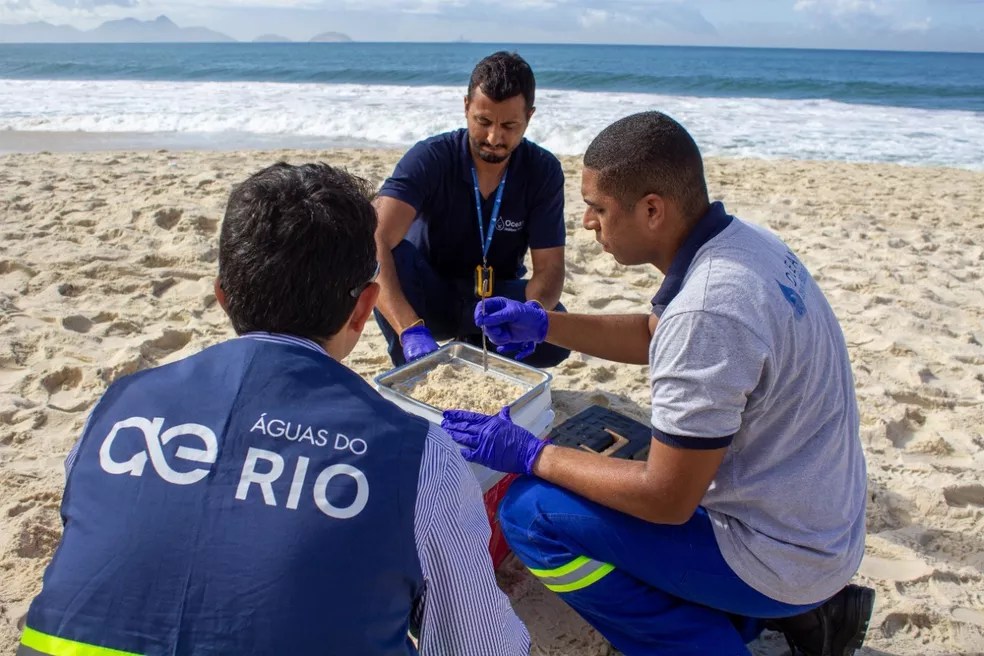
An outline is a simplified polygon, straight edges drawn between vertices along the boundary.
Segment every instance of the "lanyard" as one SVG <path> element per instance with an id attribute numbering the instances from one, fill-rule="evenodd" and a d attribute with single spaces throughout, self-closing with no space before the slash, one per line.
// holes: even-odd
<path id="1" fill-rule="evenodd" d="M 487 234 L 482 222 L 483 217 L 481 195 L 477 174 L 474 165 L 471 170 L 474 186 L 474 191 L 476 204 L 478 225 L 480 233 L 480 243 L 482 247 L 482 260 L 484 265 L 487 261 L 487 256 L 494 233 L 495 228 L 499 215 L 503 191 L 506 183 L 507 171 L 503 171 L 503 175 L 498 187 L 491 216 L 488 225 Z"/>

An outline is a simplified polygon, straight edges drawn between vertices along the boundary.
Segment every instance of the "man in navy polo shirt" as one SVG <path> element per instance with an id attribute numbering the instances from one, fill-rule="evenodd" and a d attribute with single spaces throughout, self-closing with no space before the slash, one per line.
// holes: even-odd
<path id="1" fill-rule="evenodd" d="M 487 314 L 476 318 L 494 344 L 543 339 L 611 361 L 649 365 L 652 437 L 646 462 L 611 459 L 579 449 L 547 444 L 511 422 L 505 410 L 497 416 L 447 410 L 443 426 L 463 448 L 464 457 L 494 469 L 531 474 L 515 481 L 498 509 L 506 540 L 534 575 L 581 614 L 627 656 L 701 654 L 748 656 L 746 644 L 768 623 L 783 632 L 797 656 L 850 656 L 861 646 L 872 610 L 874 590 L 849 584 L 864 554 L 866 473 L 849 352 L 835 314 L 804 264 L 776 235 L 728 214 L 721 202 L 709 202 L 701 155 L 691 136 L 676 121 L 656 111 L 622 118 L 602 131 L 585 151 L 582 192 L 586 208 L 583 223 L 620 265 L 654 265 L 664 276 L 649 313 L 599 316 L 554 313 L 497 298 L 487 300 Z"/>
<path id="2" fill-rule="evenodd" d="M 491 294 L 563 312 L 559 302 L 564 280 L 564 180 L 560 163 L 552 154 L 523 137 L 534 110 L 535 79 L 529 65 L 516 53 L 498 52 L 482 60 L 473 70 L 464 102 L 467 127 L 419 142 L 405 154 L 380 190 L 375 204 L 380 222 L 376 234 L 381 291 L 375 314 L 395 366 L 417 359 L 439 348 L 436 339 L 457 339 L 481 345 L 482 335 L 472 319 L 477 302 L 476 267 L 492 278 Z M 525 342 L 498 346 L 499 352 L 538 367 L 554 366 L 570 355 L 567 349 L 544 343 Z M 527 249 L 532 261 L 532 277 L 524 280 Z"/>

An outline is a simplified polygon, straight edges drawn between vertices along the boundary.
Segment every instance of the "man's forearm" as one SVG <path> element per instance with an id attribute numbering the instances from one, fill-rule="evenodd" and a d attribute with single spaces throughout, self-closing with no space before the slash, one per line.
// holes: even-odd
<path id="1" fill-rule="evenodd" d="M 418 320 L 418 316 L 404 295 L 400 284 L 392 254 L 384 245 L 377 242 L 377 259 L 380 265 L 380 271 L 377 281 L 380 285 L 380 294 L 377 300 L 377 307 L 387 321 L 398 335 L 405 329 Z"/>
<path id="2" fill-rule="evenodd" d="M 633 364 L 647 364 L 650 338 L 648 315 L 605 315 L 571 314 L 559 312 L 548 312 L 549 324 L 545 341 L 578 352 L 612 361 Z"/>
<path id="3" fill-rule="evenodd" d="M 550 271 L 534 272 L 526 286 L 526 299 L 538 301 L 544 309 L 551 310 L 556 307 L 560 300 L 563 288 L 563 281 L 564 275 L 563 271 L 557 272 Z"/>
<path id="4" fill-rule="evenodd" d="M 675 524 L 685 522 L 689 515 L 680 512 L 680 506 L 670 494 L 654 494 L 654 487 L 647 474 L 647 463 L 643 462 L 604 457 L 577 449 L 561 447 L 547 444 L 537 460 L 533 470 L 536 476 L 602 505 L 647 521 L 664 524 Z"/>

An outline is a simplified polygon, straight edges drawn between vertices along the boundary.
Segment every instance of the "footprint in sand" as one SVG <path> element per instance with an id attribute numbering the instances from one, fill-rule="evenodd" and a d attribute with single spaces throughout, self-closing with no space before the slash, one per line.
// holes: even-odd
<path id="1" fill-rule="evenodd" d="M 178 208 L 163 208 L 156 211 L 154 215 L 154 221 L 157 226 L 166 230 L 170 230 L 175 227 L 180 220 L 183 214 L 183 210 Z"/>
<path id="2" fill-rule="evenodd" d="M 175 266 L 176 262 L 175 259 L 152 253 L 145 256 L 139 260 L 139 264 L 147 268 L 163 268 Z"/>
<path id="3" fill-rule="evenodd" d="M 119 321 L 115 321 L 108 326 L 102 335 L 109 337 L 112 336 L 126 336 L 131 335 L 140 331 L 141 327 L 132 321 L 126 320 L 121 320 Z"/>
<path id="4" fill-rule="evenodd" d="M 15 501 L 11 506 L 6 509 L 5 514 L 8 517 L 15 517 L 35 507 L 40 507 L 57 510 L 61 500 L 61 495 L 55 492 L 40 492 L 23 497 Z"/>
<path id="5" fill-rule="evenodd" d="M 29 279 L 37 275 L 37 272 L 24 264 L 16 261 L 9 260 L 0 261 L 0 275 L 5 275 L 15 273 L 19 273 L 25 276 Z"/>
<path id="6" fill-rule="evenodd" d="M 975 625 L 980 627 L 984 627 L 984 611 L 963 607 L 956 607 L 951 612 L 951 616 L 955 621 Z"/>
<path id="7" fill-rule="evenodd" d="M 34 558 L 47 559 L 52 555 L 61 537 L 61 529 L 59 524 L 57 511 L 53 509 L 34 508 L 25 513 L 20 523 L 20 527 L 12 541 L 14 554 L 21 558 Z"/>
<path id="8" fill-rule="evenodd" d="M 58 370 L 48 374 L 41 379 L 41 384 L 49 394 L 55 394 L 62 391 L 76 388 L 81 382 L 83 374 L 81 369 L 77 367 L 65 366 Z"/>
<path id="9" fill-rule="evenodd" d="M 81 315 L 72 315 L 62 319 L 62 325 L 65 329 L 83 334 L 89 332 L 93 325 L 93 321 L 86 317 Z"/>
<path id="10" fill-rule="evenodd" d="M 871 481 L 869 485 L 869 501 L 866 514 L 867 529 L 870 536 L 883 532 L 895 530 L 910 526 L 913 522 L 912 518 L 915 511 L 911 500 L 889 491 L 882 485 L 876 481 Z"/>
<path id="11" fill-rule="evenodd" d="M 168 277 L 161 280 L 153 281 L 151 284 L 151 292 L 154 297 L 159 298 L 168 290 L 176 284 L 176 279 L 172 277 Z"/>
<path id="12" fill-rule="evenodd" d="M 149 360 L 158 360 L 167 356 L 183 348 L 191 341 L 192 335 L 191 331 L 185 331 L 165 330 L 161 336 L 155 339 L 147 341 L 140 345 L 139 349 L 142 355 Z"/>
<path id="13" fill-rule="evenodd" d="M 219 220 L 202 216 L 199 216 L 194 219 L 193 225 L 195 230 L 203 234 L 212 235 L 218 231 Z"/>
<path id="14" fill-rule="evenodd" d="M 931 630 L 935 624 L 929 615 L 922 613 L 909 613 L 897 612 L 888 614 L 882 622 L 881 630 L 885 637 L 891 638 L 900 633 L 906 634 L 911 639 L 918 640 Z"/>
<path id="15" fill-rule="evenodd" d="M 141 354 L 125 354 L 114 362 L 105 367 L 97 369 L 96 374 L 98 378 L 108 385 L 116 381 L 118 378 L 132 374 L 151 365 Z"/>
<path id="16" fill-rule="evenodd" d="M 613 380 L 616 374 L 616 368 L 613 366 L 602 366 L 594 368 L 591 372 L 591 379 L 596 382 L 601 383 L 607 382 Z"/>
<path id="17" fill-rule="evenodd" d="M 895 447 L 900 449 L 905 448 L 907 444 L 913 440 L 919 428 L 925 424 L 926 418 L 920 410 L 913 408 L 906 408 L 902 419 L 887 421 L 885 425 L 885 436 Z"/>
<path id="18" fill-rule="evenodd" d="M 858 572 L 865 576 L 883 581 L 900 582 L 911 581 L 932 575 L 936 571 L 922 559 L 892 558 L 866 555 L 863 559 Z"/>
<path id="19" fill-rule="evenodd" d="M 969 506 L 984 507 L 984 485 L 978 484 L 967 485 L 948 487 L 943 490 L 943 494 L 947 504 L 951 507 L 963 508 Z"/>
<path id="20" fill-rule="evenodd" d="M 77 367 L 66 366 L 61 369 L 42 378 L 42 385 L 49 393 L 47 405 L 53 409 L 71 413 L 78 412 L 87 408 L 89 404 L 84 395 L 80 395 L 78 388 L 82 382 L 83 376 L 82 370 Z"/>

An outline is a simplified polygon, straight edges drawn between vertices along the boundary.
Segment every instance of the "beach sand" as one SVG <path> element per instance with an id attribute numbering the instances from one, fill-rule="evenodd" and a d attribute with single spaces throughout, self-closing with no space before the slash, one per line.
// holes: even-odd
<path id="1" fill-rule="evenodd" d="M 706 165 L 711 194 L 739 216 L 778 231 L 812 271 L 842 322 L 854 366 L 869 470 L 868 542 L 857 581 L 877 588 L 877 604 L 863 655 L 984 654 L 984 281 L 984 172 L 811 162 L 710 159 Z M 0 651 L 12 654 L 22 618 L 60 535 L 59 503 L 63 484 L 63 462 L 93 404 L 109 382 L 122 375 L 186 356 L 233 335 L 212 294 L 220 220 L 231 185 L 271 162 L 326 160 L 379 183 L 389 174 L 400 152 L 354 151 L 47 153 L 0 156 L 0 627 Z M 580 160 L 566 157 L 568 241 L 567 272 L 563 301 L 573 312 L 645 312 L 662 276 L 652 267 L 619 267 L 581 227 Z M 607 643 L 510 558 L 500 571 L 500 581 L 533 635 L 535 655 L 608 655 Z M 554 370 L 553 392 L 559 421 L 591 404 L 602 404 L 646 422 L 648 415 L 647 370 L 575 355 Z M 367 378 L 390 368 L 381 335 L 373 323 L 346 363 Z M 753 647 L 755 655 L 787 654 L 782 639 L 769 633 Z"/>

